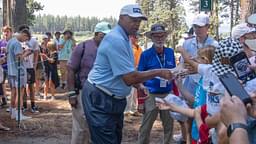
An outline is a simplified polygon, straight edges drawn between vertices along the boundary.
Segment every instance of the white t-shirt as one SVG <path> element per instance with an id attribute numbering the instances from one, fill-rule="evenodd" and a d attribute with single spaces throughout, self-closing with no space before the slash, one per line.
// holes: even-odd
<path id="1" fill-rule="evenodd" d="M 224 96 L 225 92 L 225 88 L 220 81 L 218 77 L 215 73 L 212 72 L 212 65 L 208 64 L 199 64 L 198 67 L 198 73 L 203 76 L 203 88 L 207 91 L 206 98 L 207 112 L 211 115 L 212 115 L 220 111 L 220 99 Z"/>
<path id="2" fill-rule="evenodd" d="M 32 37 L 25 45 L 25 49 L 32 49 L 33 51 L 33 53 L 26 57 L 25 56 L 24 63 L 24 64 L 27 69 L 32 68 L 33 68 L 34 64 L 33 66 L 34 60 L 34 51 L 38 51 L 39 49 L 39 44 L 37 40 L 35 39 L 37 38 Z"/>

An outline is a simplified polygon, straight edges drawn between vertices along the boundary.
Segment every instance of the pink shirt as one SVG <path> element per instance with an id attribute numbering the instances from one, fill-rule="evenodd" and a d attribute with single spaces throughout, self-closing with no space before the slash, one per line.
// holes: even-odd
<path id="1" fill-rule="evenodd" d="M 89 73 L 92 68 L 96 57 L 97 51 L 97 46 L 94 40 L 92 39 L 89 40 L 87 40 L 77 45 L 74 49 L 72 53 L 69 61 L 68 62 L 68 66 L 74 70 L 79 72 L 79 76 L 81 81 L 82 86 L 85 80 L 86 80 Z M 80 67 L 80 70 L 78 70 L 79 68 Z M 84 48 L 83 46 L 84 44 Z M 83 56 L 82 54 L 83 52 Z M 80 63 L 80 66 L 79 65 Z"/>

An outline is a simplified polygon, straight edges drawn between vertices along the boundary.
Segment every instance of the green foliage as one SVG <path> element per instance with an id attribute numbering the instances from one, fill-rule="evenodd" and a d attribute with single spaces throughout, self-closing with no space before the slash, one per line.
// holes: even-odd
<path id="1" fill-rule="evenodd" d="M 117 20 L 115 18 L 111 17 L 107 18 L 103 18 L 101 19 L 97 17 L 85 17 L 77 16 L 73 17 L 63 16 L 56 15 L 58 16 L 48 15 L 39 15 L 35 17 L 35 23 L 32 27 L 32 30 L 37 33 L 44 33 L 47 31 L 51 32 L 62 31 L 66 29 L 69 29 L 76 32 L 82 32 L 78 34 L 80 34 L 84 32 L 93 32 L 96 24 L 101 21 L 105 21 L 109 22 L 112 26 L 113 27 L 117 22 Z"/>
<path id="2" fill-rule="evenodd" d="M 185 17 L 185 10 L 183 6 L 182 5 L 182 1 L 180 0 L 140 0 L 139 3 L 141 4 L 142 10 L 147 17 L 148 17 L 148 21 L 147 22 L 142 24 L 141 29 L 141 33 L 144 33 L 150 30 L 151 25 L 157 23 L 159 23 L 164 24 L 169 33 L 167 40 L 167 46 L 173 47 L 177 44 L 181 34 L 183 34 L 189 28 L 186 26 Z M 142 42 L 145 43 L 147 42 Z"/>
<path id="3" fill-rule="evenodd" d="M 34 13 L 38 11 L 43 10 L 44 6 L 39 2 L 32 0 L 26 0 L 26 7 L 27 13 L 26 11 L 27 15 L 27 24 L 29 25 L 33 25 L 35 21 L 35 17 Z"/>

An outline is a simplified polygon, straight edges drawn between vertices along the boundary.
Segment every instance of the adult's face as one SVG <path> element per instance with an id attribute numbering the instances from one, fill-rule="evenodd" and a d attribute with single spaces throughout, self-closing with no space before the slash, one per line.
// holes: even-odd
<path id="1" fill-rule="evenodd" d="M 100 43 L 104 37 L 106 35 L 104 33 L 100 32 L 98 32 L 95 36 L 95 40 L 99 42 Z"/>
<path id="2" fill-rule="evenodd" d="M 243 48 L 247 55 L 249 57 L 255 54 L 254 50 L 253 52 L 252 49 L 255 50 L 256 48 L 256 32 L 252 32 L 247 34 L 246 34 L 241 37 L 240 36 L 240 40 L 239 38 L 241 44 L 243 45 Z"/>
<path id="3" fill-rule="evenodd" d="M 201 37 L 203 37 L 207 35 L 208 31 L 209 25 L 201 26 L 197 25 L 193 25 L 194 33 L 195 31 L 196 36 Z"/>
<path id="4" fill-rule="evenodd" d="M 153 33 L 151 36 L 152 42 L 154 43 L 155 47 L 160 48 L 164 47 L 165 42 L 167 37 L 166 33 L 162 32 L 158 33 Z"/>
<path id="5" fill-rule="evenodd" d="M 58 39 L 60 38 L 60 34 L 55 34 L 55 38 Z"/>
<path id="6" fill-rule="evenodd" d="M 8 40 L 9 39 L 11 38 L 12 34 L 12 32 L 11 31 L 7 29 L 8 30 L 4 30 L 3 33 L 3 38 Z"/>
<path id="7" fill-rule="evenodd" d="M 25 33 L 21 33 L 20 36 L 20 41 L 23 42 L 28 41 L 29 40 L 29 36 Z"/>
<path id="8" fill-rule="evenodd" d="M 125 15 L 121 16 L 120 17 L 120 23 L 129 35 L 135 35 L 139 29 L 141 21 L 142 21 L 141 18 L 135 18 Z"/>
<path id="9" fill-rule="evenodd" d="M 72 37 L 71 33 L 68 32 L 64 34 L 64 38 L 66 39 L 70 39 Z"/>

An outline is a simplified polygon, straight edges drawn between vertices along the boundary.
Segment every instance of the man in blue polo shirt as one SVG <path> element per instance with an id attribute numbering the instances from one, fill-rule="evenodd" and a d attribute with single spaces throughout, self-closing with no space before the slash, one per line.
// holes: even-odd
<path id="1" fill-rule="evenodd" d="M 126 96 L 130 95 L 131 87 L 142 88 L 140 83 L 158 76 L 167 79 L 173 79 L 173 74 L 168 70 L 158 69 L 142 72 L 136 71 L 134 65 L 134 58 L 130 40 L 129 39 L 129 35 L 133 35 L 137 33 L 142 20 L 148 20 L 141 12 L 141 10 L 138 4 L 130 4 L 123 7 L 121 10 L 117 26 L 105 36 L 97 50 L 97 56 L 93 67 L 88 76 L 88 78 L 83 87 L 82 96 L 83 106 L 91 136 L 91 140 L 93 144 L 120 144 L 122 139 L 122 130 L 123 126 L 124 110 L 126 106 Z"/>
<path id="2" fill-rule="evenodd" d="M 149 144 L 150 133 L 154 122 L 156 119 L 159 112 L 160 116 L 163 126 L 164 130 L 164 144 L 169 144 L 171 139 L 172 133 L 173 120 L 171 118 L 168 110 L 159 110 L 155 105 L 155 97 L 162 98 L 167 96 L 172 90 L 172 81 L 168 81 L 157 77 L 144 82 L 144 86 L 148 89 L 149 94 L 149 98 L 145 102 L 145 112 L 143 116 L 142 123 L 139 131 L 139 135 L 138 144 Z M 146 36 L 152 40 L 153 44 L 151 48 L 143 52 L 141 55 L 138 67 L 138 71 L 145 71 L 155 69 L 170 69 L 176 66 L 175 62 L 175 58 L 173 49 L 165 47 L 164 45 L 167 37 L 167 33 L 164 26 L 160 24 L 155 24 L 151 26 L 151 31 L 147 32 Z"/>

